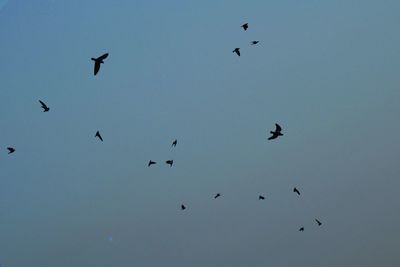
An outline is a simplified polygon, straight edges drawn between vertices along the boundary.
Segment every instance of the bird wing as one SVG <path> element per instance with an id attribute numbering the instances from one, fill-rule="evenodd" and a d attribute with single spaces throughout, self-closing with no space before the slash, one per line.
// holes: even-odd
<path id="1" fill-rule="evenodd" d="M 282 130 L 282 129 L 280 125 L 276 123 L 275 126 L 276 126 L 276 130 L 274 131 L 279 132 Z"/>
<path id="2" fill-rule="evenodd" d="M 240 51 L 238 49 L 237 52 L 236 52 L 239 57 L 240 55 Z"/>
<path id="3" fill-rule="evenodd" d="M 107 58 L 109 54 L 107 53 L 104 54 L 97 59 L 99 60 L 103 60 Z"/>
<path id="4" fill-rule="evenodd" d="M 94 69 L 94 74 L 95 76 L 98 72 L 100 68 L 100 63 L 96 61 L 95 60 Z"/>
<path id="5" fill-rule="evenodd" d="M 46 108 L 47 106 L 45 103 L 40 100 L 39 101 L 42 106 L 42 108 Z"/>

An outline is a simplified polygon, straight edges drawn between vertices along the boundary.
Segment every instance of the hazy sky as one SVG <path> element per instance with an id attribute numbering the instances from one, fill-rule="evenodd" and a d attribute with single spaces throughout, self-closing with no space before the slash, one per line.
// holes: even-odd
<path id="1" fill-rule="evenodd" d="M 306 0 L 239 1 L 233 0 L 175 1 L 135 0 L 0 0 L 0 124 L 0 263 L 2 267 L 172 266 L 221 267 L 296 266 L 353 267 L 400 266 L 399 160 L 400 154 L 400 74 L 400 1 L 342 0 L 328 1 Z M 97 76 L 93 76 L 93 63 L 90 59 L 106 52 L 111 53 Z M 266 141 L 276 122 L 282 124 L 284 136 L 278 140 Z M 38 99 L 49 104 L 50 112 L 43 114 Z M 93 138 L 97 129 L 101 132 L 105 142 Z M 231 52 L 236 46 L 241 48 L 241 58 Z M 16 148 L 15 154 L 7 155 L 8 145 Z M 294 185 L 303 193 L 300 197 L 292 192 Z M 240 27 L 245 21 L 250 27 L 246 33 Z M 171 169 L 163 162 L 174 159 L 174 165 Z M 157 165 L 147 168 L 149 159 L 157 161 Z M 176 137 L 179 145 L 171 150 L 171 143 Z M 256 47 L 249 44 L 252 39 L 261 41 Z M 318 227 L 313 218 L 319 218 L 324 225 Z M 213 200 L 214 193 L 221 193 L 223 197 Z M 260 193 L 266 197 L 265 201 L 257 200 Z M 184 212 L 179 209 L 182 203 L 188 207 Z"/>

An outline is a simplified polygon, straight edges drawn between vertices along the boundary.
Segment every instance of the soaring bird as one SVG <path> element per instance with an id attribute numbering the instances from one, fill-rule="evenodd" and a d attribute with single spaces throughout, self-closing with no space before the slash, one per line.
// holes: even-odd
<path id="1" fill-rule="evenodd" d="M 181 206 L 181 210 L 185 210 L 186 208 L 186 206 L 182 204 Z"/>
<path id="2" fill-rule="evenodd" d="M 102 142 L 103 140 L 103 139 L 98 130 L 95 135 L 95 137 L 98 137 Z"/>
<path id="3" fill-rule="evenodd" d="M 173 160 L 167 160 L 165 163 L 170 165 L 171 168 L 173 164 Z"/>
<path id="4" fill-rule="evenodd" d="M 48 112 L 50 109 L 45 103 L 40 100 L 39 101 L 41 105 L 41 107 L 45 110 L 42 112 Z"/>
<path id="5" fill-rule="evenodd" d="M 94 75 L 95 75 L 99 72 L 100 68 L 100 65 L 104 63 L 104 61 L 103 60 L 107 58 L 109 54 L 107 53 L 106 53 L 101 56 L 97 58 L 91 58 L 91 60 L 93 60 L 95 62 L 94 67 Z"/>
<path id="6" fill-rule="evenodd" d="M 304 227 L 302 227 L 298 230 L 300 231 L 304 231 Z"/>
<path id="7" fill-rule="evenodd" d="M 252 41 L 251 44 L 254 45 L 258 44 L 260 42 L 258 41 Z"/>
<path id="8" fill-rule="evenodd" d="M 214 200 L 215 199 L 221 196 L 221 195 L 222 194 L 218 193 L 214 196 Z"/>
<path id="9" fill-rule="evenodd" d="M 248 23 L 246 23 L 241 26 L 244 30 L 245 32 L 247 30 L 249 26 L 248 27 Z"/>
<path id="10" fill-rule="evenodd" d="M 175 139 L 172 143 L 171 147 L 176 147 L 177 143 L 177 139 Z"/>
<path id="11" fill-rule="evenodd" d="M 260 200 L 264 200 L 266 198 L 264 196 L 260 195 L 258 199 Z"/>
<path id="12" fill-rule="evenodd" d="M 236 55 L 240 56 L 240 50 L 239 52 L 240 48 L 236 48 L 231 52 L 238 54 Z"/>
<path id="13" fill-rule="evenodd" d="M 11 147 L 7 147 L 8 152 L 9 150 L 8 154 L 11 154 L 15 152 L 15 149 Z"/>
<path id="14" fill-rule="evenodd" d="M 276 123 L 275 125 L 276 127 L 275 131 L 271 131 L 269 132 L 273 135 L 267 139 L 269 140 L 276 139 L 277 137 L 282 136 L 284 135 L 281 132 L 282 129 L 280 125 Z"/>
<path id="15" fill-rule="evenodd" d="M 295 187 L 294 186 L 293 192 L 297 193 L 299 196 L 300 194 L 299 190 Z"/>
<path id="16" fill-rule="evenodd" d="M 314 220 L 317 222 L 318 226 L 321 226 L 323 224 L 317 219 Z"/>
<path id="17" fill-rule="evenodd" d="M 156 164 L 156 162 L 155 162 L 151 160 L 150 160 L 148 164 L 148 168 L 149 167 L 154 164 Z"/>

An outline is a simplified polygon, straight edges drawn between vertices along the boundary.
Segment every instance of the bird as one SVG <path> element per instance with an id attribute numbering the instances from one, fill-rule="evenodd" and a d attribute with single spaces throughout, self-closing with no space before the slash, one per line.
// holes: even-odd
<path id="1" fill-rule="evenodd" d="M 265 198 L 265 197 L 261 195 L 260 194 L 258 199 L 260 200 L 264 200 Z"/>
<path id="2" fill-rule="evenodd" d="M 95 75 L 99 72 L 100 68 L 100 65 L 104 63 L 104 61 L 103 60 L 107 58 L 109 54 L 107 53 L 106 53 L 101 56 L 97 58 L 91 58 L 91 60 L 93 60 L 95 62 L 94 67 L 94 75 Z"/>
<path id="3" fill-rule="evenodd" d="M 11 154 L 15 152 L 15 149 L 11 147 L 7 147 L 8 152 L 9 150 L 8 154 Z"/>
<path id="4" fill-rule="evenodd" d="M 278 138 L 276 137 L 283 136 L 283 134 L 281 132 L 282 129 L 280 125 L 276 123 L 275 124 L 276 128 L 275 131 L 271 131 L 269 132 L 273 135 L 267 139 L 270 140 Z"/>
<path id="5" fill-rule="evenodd" d="M 95 135 L 95 137 L 98 137 L 102 142 L 103 140 L 103 139 L 98 130 Z"/>
<path id="6" fill-rule="evenodd" d="M 182 204 L 181 206 L 181 210 L 185 210 L 186 208 L 186 206 Z"/>
<path id="7" fill-rule="evenodd" d="M 299 190 L 295 187 L 294 186 L 293 192 L 297 193 L 299 196 L 300 194 Z"/>
<path id="8" fill-rule="evenodd" d="M 304 231 L 304 227 L 302 227 L 298 230 L 300 231 Z"/>
<path id="9" fill-rule="evenodd" d="M 239 52 L 240 48 L 236 48 L 231 52 L 238 54 L 236 55 L 240 56 L 240 50 Z"/>
<path id="10" fill-rule="evenodd" d="M 317 219 L 314 220 L 317 222 L 318 226 L 321 226 L 323 224 Z"/>
<path id="11" fill-rule="evenodd" d="M 43 107 L 43 112 L 48 112 L 50 109 L 45 103 L 40 100 L 38 101 L 40 102 L 42 109 Z"/>
<path id="12" fill-rule="evenodd" d="M 214 196 L 214 200 L 215 199 L 221 196 L 221 195 L 222 194 L 218 193 Z"/>
<path id="13" fill-rule="evenodd" d="M 149 167 L 154 164 L 156 164 L 156 162 L 155 162 L 151 160 L 150 160 L 148 164 L 148 168 Z"/>
<path id="14" fill-rule="evenodd" d="M 170 165 L 171 168 L 173 164 L 173 160 L 167 160 L 165 163 Z"/>
<path id="15" fill-rule="evenodd" d="M 245 32 L 247 30 L 249 26 L 248 27 L 248 23 L 246 23 L 241 26 L 244 30 Z"/>
<path id="16" fill-rule="evenodd" d="M 259 43 L 259 41 L 253 41 L 252 40 L 251 45 L 255 45 Z"/>
<path id="17" fill-rule="evenodd" d="M 176 147 L 177 143 L 177 139 L 175 139 L 172 143 L 171 147 Z"/>

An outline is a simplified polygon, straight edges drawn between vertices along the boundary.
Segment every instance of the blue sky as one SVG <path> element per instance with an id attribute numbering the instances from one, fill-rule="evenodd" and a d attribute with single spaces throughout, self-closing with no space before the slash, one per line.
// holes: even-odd
<path id="1" fill-rule="evenodd" d="M 108 1 L 13 0 L 0 2 L 0 71 L 1 75 L 0 136 L 0 263 L 4 266 L 326 266 L 399 266 L 399 222 L 398 180 L 400 94 L 398 88 L 399 83 L 400 37 L 398 33 L 400 3 L 396 1 L 186 1 Z M 93 63 L 90 59 L 106 52 L 111 53 L 97 76 L 93 76 Z M 282 124 L 284 136 L 276 141 L 266 141 L 276 122 Z M 51 112 L 43 113 L 38 102 L 39 98 L 49 105 Z M 101 144 L 94 136 L 98 129 L 105 141 Z M 9 156 L 4 149 L 12 145 L 17 151 Z M 171 169 L 162 162 L 173 158 L 174 165 Z M 231 52 L 236 47 L 241 47 L 241 58 Z M 294 185 L 302 192 L 300 198 L 292 192 Z M 149 159 L 157 161 L 157 165 L 147 169 Z M 318 217 L 324 224 L 318 228 L 313 219 Z M 239 26 L 249 22 L 249 30 L 245 32 Z M 176 137 L 179 145 L 171 150 L 171 143 Z M 261 41 L 257 46 L 250 46 L 252 39 Z M 188 207 L 183 213 L 179 208 L 182 202 Z M 265 201 L 257 201 L 260 194 L 267 196 Z M 214 201 L 214 193 L 221 193 L 222 197 Z M 297 232 L 302 225 L 305 232 Z"/>

